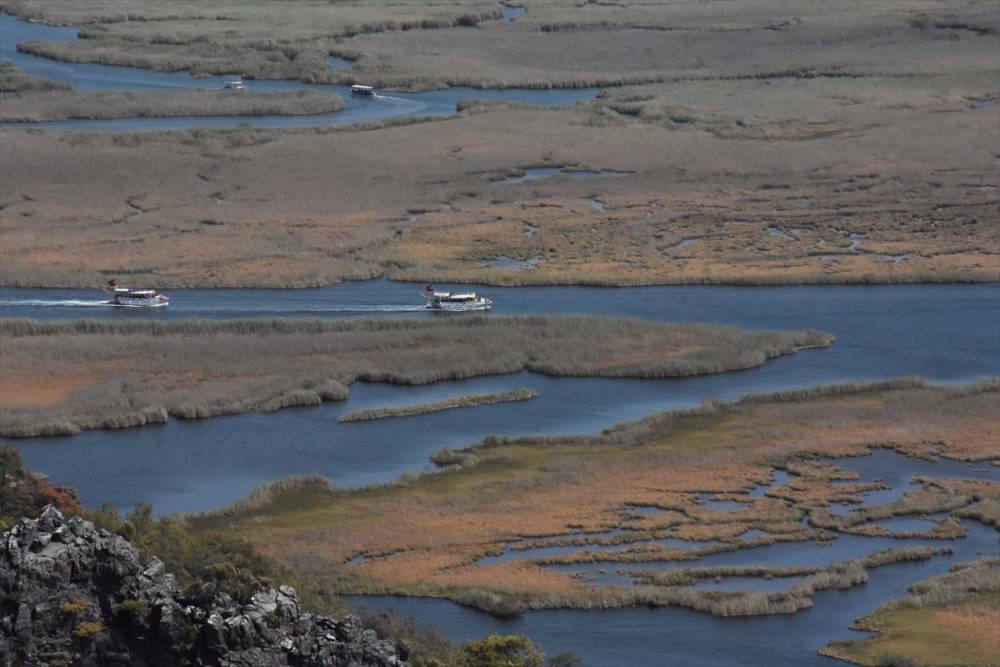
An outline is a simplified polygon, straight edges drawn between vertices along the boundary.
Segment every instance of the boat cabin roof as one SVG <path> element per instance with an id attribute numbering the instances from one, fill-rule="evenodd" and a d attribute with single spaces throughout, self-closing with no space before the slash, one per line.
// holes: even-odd
<path id="1" fill-rule="evenodd" d="M 351 90 L 358 91 L 373 91 L 375 87 L 363 85 L 356 84 L 351 86 Z"/>
<path id="2" fill-rule="evenodd" d="M 155 295 L 156 291 L 152 289 L 137 289 L 122 287 L 117 287 L 112 291 L 117 295 L 125 295 L 148 296 Z"/>
<path id="3" fill-rule="evenodd" d="M 468 301 L 475 300 L 477 296 L 476 292 L 468 293 L 434 292 L 433 297 L 438 300 L 455 301 Z"/>

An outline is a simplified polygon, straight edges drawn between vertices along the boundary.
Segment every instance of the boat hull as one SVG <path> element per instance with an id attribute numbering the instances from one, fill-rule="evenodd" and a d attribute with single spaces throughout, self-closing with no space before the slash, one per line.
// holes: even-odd
<path id="1" fill-rule="evenodd" d="M 426 305 L 426 309 L 438 312 L 463 312 L 486 311 L 492 308 L 491 302 L 478 302 L 476 303 L 431 303 Z"/>
<path id="2" fill-rule="evenodd" d="M 169 301 L 161 298 L 134 298 L 120 297 L 112 299 L 107 304 L 117 307 L 131 307 L 152 308 L 165 307 L 169 305 Z"/>

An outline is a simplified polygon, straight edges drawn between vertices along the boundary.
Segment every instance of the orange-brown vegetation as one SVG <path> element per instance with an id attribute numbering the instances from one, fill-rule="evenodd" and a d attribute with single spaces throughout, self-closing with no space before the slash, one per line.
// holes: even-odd
<path id="1" fill-rule="evenodd" d="M 775 465 L 834 472 L 823 466 L 800 465 L 807 457 L 859 455 L 872 446 L 891 446 L 906 451 L 938 451 L 940 455 L 961 458 L 995 457 L 997 382 L 951 388 L 910 381 L 750 399 L 686 412 L 660 414 L 606 431 L 603 436 L 488 440 L 473 448 L 476 462 L 378 487 L 341 492 L 313 488 L 285 494 L 271 505 L 214 513 L 193 519 L 195 527 L 239 531 L 250 535 L 260 548 L 312 576 L 327 577 L 340 592 L 441 595 L 492 610 L 556 606 L 601 606 L 652 602 L 657 596 L 640 586 L 635 591 L 599 589 L 541 566 L 543 559 L 531 558 L 488 564 L 475 562 L 484 556 L 499 553 L 505 544 L 524 544 L 523 548 L 552 544 L 579 545 L 579 552 L 551 558 L 547 562 L 639 561 L 697 557 L 699 550 L 666 549 L 621 537 L 600 538 L 586 535 L 620 526 L 643 537 L 729 540 L 752 526 L 767 532 L 753 543 L 834 537 L 826 528 L 803 529 L 799 521 L 808 507 L 829 499 L 790 497 L 791 507 L 776 498 L 747 498 L 747 508 L 720 513 L 697 504 L 697 494 L 709 491 L 735 497 L 768 480 Z M 668 508 L 665 516 L 635 521 L 629 511 L 638 505 Z M 623 544 L 621 551 L 588 552 L 588 544 Z M 949 507 L 971 504 L 973 496 L 953 495 Z M 732 542 L 701 550 L 701 554 L 740 547 Z M 891 510 L 906 513 L 912 499 Z"/>
<path id="2" fill-rule="evenodd" d="M 994 136 L 998 100 L 989 97 L 993 79 L 977 75 L 969 79 L 888 80 L 812 79 L 768 85 L 759 81 L 708 81 L 627 89 L 573 109 L 543 110 L 504 105 L 472 105 L 454 118 L 362 128 L 275 131 L 246 128 L 139 134 L 2 132 L 5 158 L 0 167 L 0 284 L 27 286 L 92 286 L 101 274 L 129 273 L 136 281 L 163 286 L 306 286 L 383 275 L 398 279 L 522 284 L 793 283 L 995 280 L 1000 272 L 997 189 L 988 177 L 996 160 L 983 136 Z M 796 115 L 836 118 L 850 133 L 806 139 L 755 135 L 744 127 L 788 120 Z M 503 182 L 504 174 L 534 166 L 620 170 L 628 174 L 585 178 L 562 175 L 521 182 Z M 674 103 L 690 109 L 682 123 L 660 114 Z M 620 112 L 633 96 L 650 112 L 636 116 Z M 528 263 L 509 267 L 495 264 L 503 256 Z M 739 114 L 731 108 L 734 95 L 742 101 Z M 985 100 L 974 110 L 966 96 Z"/>

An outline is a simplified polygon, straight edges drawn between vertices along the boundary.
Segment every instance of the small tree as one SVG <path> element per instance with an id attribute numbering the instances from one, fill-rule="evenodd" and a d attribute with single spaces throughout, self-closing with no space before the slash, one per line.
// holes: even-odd
<path id="1" fill-rule="evenodd" d="M 544 655 L 528 638 L 518 635 L 491 635 L 484 639 L 466 642 L 461 648 L 460 666 L 465 667 L 542 667 L 544 660 Z"/>

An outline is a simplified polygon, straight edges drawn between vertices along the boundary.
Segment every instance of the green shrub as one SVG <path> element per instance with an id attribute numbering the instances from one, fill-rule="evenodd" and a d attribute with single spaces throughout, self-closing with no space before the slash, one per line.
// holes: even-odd
<path id="1" fill-rule="evenodd" d="M 121 608 L 123 613 L 124 614 L 136 620 L 144 620 L 149 612 L 148 606 L 144 601 L 136 599 L 127 599 L 123 601 Z"/>
<path id="2" fill-rule="evenodd" d="M 901 654 L 884 654 L 879 656 L 877 665 L 880 667 L 919 667 L 919 663 L 911 657 Z"/>
<path id="3" fill-rule="evenodd" d="M 463 667 L 542 667 L 544 659 L 544 655 L 528 638 L 517 635 L 491 635 L 484 639 L 466 642 L 461 648 L 460 660 L 459 664 Z"/>

